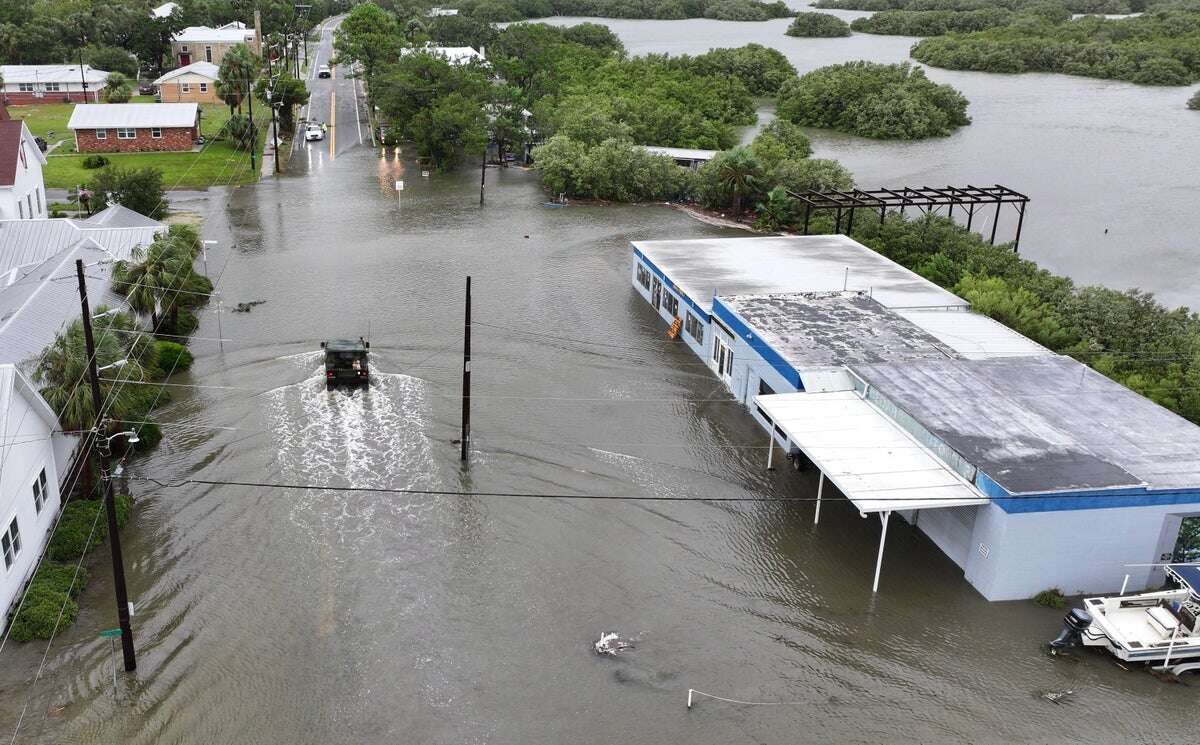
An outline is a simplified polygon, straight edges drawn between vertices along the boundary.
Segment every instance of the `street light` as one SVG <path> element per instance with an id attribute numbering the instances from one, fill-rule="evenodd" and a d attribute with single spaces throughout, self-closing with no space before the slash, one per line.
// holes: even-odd
<path id="1" fill-rule="evenodd" d="M 113 363 L 97 368 L 97 372 L 101 372 L 110 369 L 117 369 L 121 368 L 126 365 L 130 361 L 127 359 L 122 359 Z"/>
<path id="2" fill-rule="evenodd" d="M 114 308 L 92 316 L 92 320 L 98 320 L 109 317 L 115 316 L 121 313 L 122 309 L 118 308 Z"/>
<path id="3" fill-rule="evenodd" d="M 208 276 L 207 261 L 207 245 L 215 245 L 219 242 L 215 240 L 202 240 L 202 257 L 205 276 Z"/>
<path id="4" fill-rule="evenodd" d="M 140 442 L 140 438 L 135 430 L 129 430 L 114 434 L 105 438 L 105 442 L 110 442 L 115 438 L 124 436 L 127 437 L 127 443 L 132 445 Z"/>

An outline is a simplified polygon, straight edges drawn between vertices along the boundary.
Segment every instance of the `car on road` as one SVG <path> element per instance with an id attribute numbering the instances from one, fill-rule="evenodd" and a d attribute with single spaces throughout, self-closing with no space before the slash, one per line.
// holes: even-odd
<path id="1" fill-rule="evenodd" d="M 318 78 L 331 78 L 332 74 L 331 70 L 329 66 L 324 64 L 319 66 L 318 71 Z"/>
<path id="2" fill-rule="evenodd" d="M 324 139 L 324 133 L 320 125 L 316 123 L 309 123 L 306 128 L 305 133 L 305 140 L 310 142 L 313 141 L 319 141 Z"/>

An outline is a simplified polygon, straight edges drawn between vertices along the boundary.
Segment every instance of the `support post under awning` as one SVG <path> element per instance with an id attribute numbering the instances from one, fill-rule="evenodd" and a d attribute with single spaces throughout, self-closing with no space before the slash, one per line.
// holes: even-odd
<path id="1" fill-rule="evenodd" d="M 881 517 L 882 526 L 875 573 L 873 585 L 873 592 L 877 592 L 879 584 L 883 557 L 885 542 L 891 511 L 884 511 Z"/>
<path id="2" fill-rule="evenodd" d="M 775 447 L 775 442 L 773 434 L 769 432 L 768 439 L 768 451 L 767 470 L 773 470 L 773 455 Z"/>
<path id="3" fill-rule="evenodd" d="M 823 489 L 825 478 L 822 470 L 820 473 L 814 518 L 814 525 L 819 523 Z"/>

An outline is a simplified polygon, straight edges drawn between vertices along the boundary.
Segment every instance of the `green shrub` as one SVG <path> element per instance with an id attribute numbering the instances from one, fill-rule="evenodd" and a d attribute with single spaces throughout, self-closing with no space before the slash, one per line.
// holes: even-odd
<path id="1" fill-rule="evenodd" d="M 184 345 L 169 341 L 157 341 L 158 350 L 157 365 L 164 375 L 168 375 L 189 369 L 193 363 L 194 357 Z"/>
<path id="2" fill-rule="evenodd" d="M 52 536 L 48 549 L 48 555 L 51 560 L 62 562 L 75 562 L 107 537 L 107 524 L 104 516 L 99 514 L 103 508 L 103 499 L 94 500 L 74 500 L 68 503 L 64 509 L 57 529 Z"/>
<path id="3" fill-rule="evenodd" d="M 51 562 L 44 562 L 31 582 L 32 587 L 44 587 L 57 592 L 65 593 L 74 598 L 78 596 L 86 586 L 90 575 L 86 568 L 72 564 L 58 564 Z"/>
<path id="4" fill-rule="evenodd" d="M 77 603 L 65 592 L 59 591 L 46 586 L 31 587 L 20 610 L 12 620 L 11 629 L 11 637 L 18 641 L 29 641 L 35 639 L 50 639 L 57 629 L 65 628 L 73 624 L 77 618 L 79 609 Z"/>
<path id="5" fill-rule="evenodd" d="M 838 17 L 826 13 L 814 12 L 800 12 L 786 30 L 787 35 L 795 37 L 842 37 L 851 35 L 851 26 Z"/>
<path id="6" fill-rule="evenodd" d="M 1037 593 L 1033 598 L 1033 602 L 1046 607 L 1056 609 L 1063 609 L 1066 605 L 1066 599 L 1061 590 L 1057 588 L 1051 588 Z"/>
<path id="7" fill-rule="evenodd" d="M 168 337 L 185 337 L 195 331 L 199 324 L 197 317 L 190 310 L 181 309 L 176 313 L 169 314 L 159 322 L 158 333 Z"/>
<path id="8" fill-rule="evenodd" d="M 109 159 L 102 155 L 94 154 L 85 157 L 81 162 L 82 167 L 86 169 L 97 169 L 109 165 Z"/>
<path id="9" fill-rule="evenodd" d="M 1187 107 L 1192 110 L 1200 110 L 1200 91 L 1198 91 L 1188 100 Z"/>
<path id="10" fill-rule="evenodd" d="M 157 446 L 162 441 L 162 432 L 160 427 L 157 422 L 149 419 L 144 419 L 140 424 L 136 425 L 140 441 L 133 446 L 135 451 L 140 452 L 147 452 Z"/>

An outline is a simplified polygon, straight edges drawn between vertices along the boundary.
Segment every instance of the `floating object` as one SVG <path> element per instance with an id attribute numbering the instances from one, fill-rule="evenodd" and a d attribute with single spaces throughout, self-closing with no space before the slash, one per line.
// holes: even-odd
<path id="1" fill-rule="evenodd" d="M 698 695 L 707 697 L 716 700 L 740 705 L 759 706 L 796 705 L 803 705 L 808 702 L 791 701 L 757 702 L 740 700 L 718 696 L 695 689 L 689 688 L 687 696 L 687 709 L 693 708 L 693 696 Z"/>
<path id="2" fill-rule="evenodd" d="M 1039 693 L 1039 697 L 1050 702 L 1061 705 L 1062 701 L 1074 694 L 1074 690 L 1063 690 L 1061 691 L 1044 691 Z"/>
<path id="3" fill-rule="evenodd" d="M 265 300 L 256 300 L 254 301 L 238 303 L 232 312 L 243 313 L 247 313 L 251 311 L 254 306 L 260 305 L 265 303 Z"/>
<path id="4" fill-rule="evenodd" d="M 617 654 L 620 650 L 632 648 L 634 644 L 620 639 L 619 635 L 614 632 L 602 632 L 599 640 L 594 643 L 594 650 L 596 654 L 612 656 Z"/>

